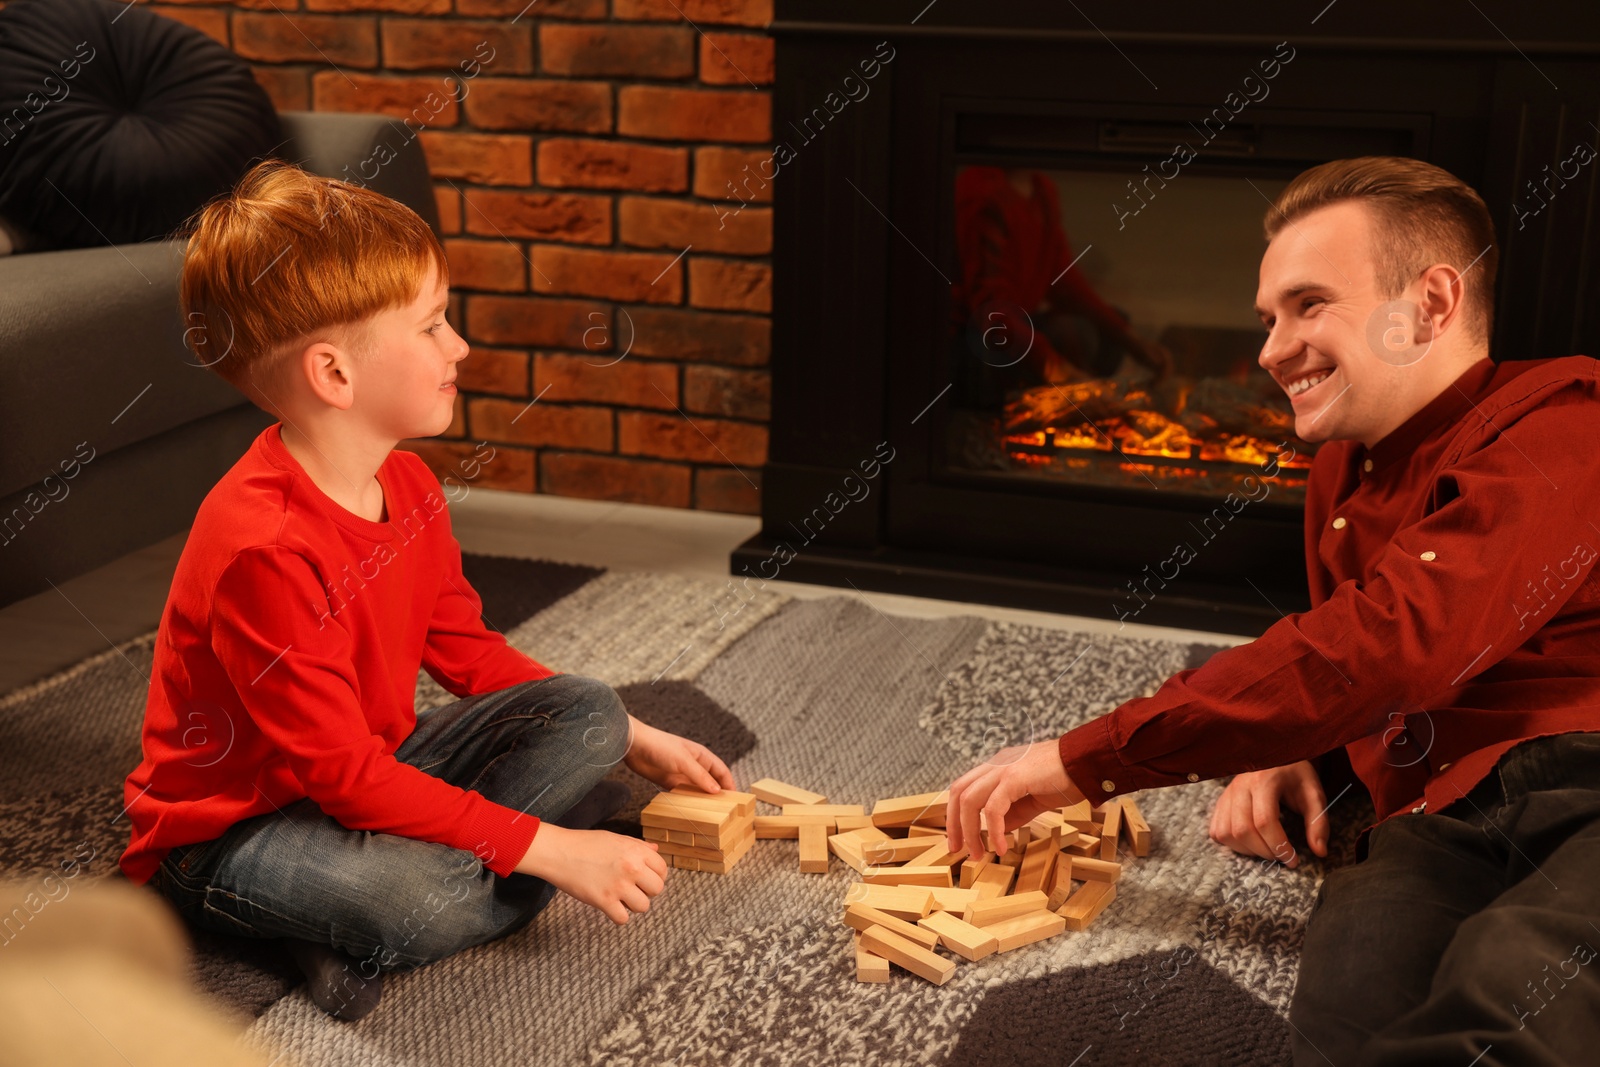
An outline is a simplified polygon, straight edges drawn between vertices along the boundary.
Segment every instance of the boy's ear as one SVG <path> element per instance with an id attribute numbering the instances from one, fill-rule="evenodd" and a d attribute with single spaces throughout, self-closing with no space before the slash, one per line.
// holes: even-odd
<path id="1" fill-rule="evenodd" d="M 332 342 L 318 341 L 305 347 L 298 358 L 291 361 L 290 371 L 295 380 L 294 389 L 307 389 L 322 402 L 340 409 L 348 409 L 353 401 L 353 378 L 351 370 L 355 361 L 349 351 Z"/>

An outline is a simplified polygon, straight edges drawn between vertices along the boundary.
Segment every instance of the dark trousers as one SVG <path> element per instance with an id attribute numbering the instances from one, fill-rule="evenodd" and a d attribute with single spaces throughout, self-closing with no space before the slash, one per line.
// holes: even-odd
<path id="1" fill-rule="evenodd" d="M 1290 1011 L 1296 1067 L 1448 1064 L 1453 1067 L 1600 1062 L 1600 733 L 1573 733 L 1530 740 L 1509 751 L 1483 783 L 1441 812 L 1392 817 L 1370 833 L 1367 859 L 1327 876 L 1308 922 L 1298 982 Z"/>

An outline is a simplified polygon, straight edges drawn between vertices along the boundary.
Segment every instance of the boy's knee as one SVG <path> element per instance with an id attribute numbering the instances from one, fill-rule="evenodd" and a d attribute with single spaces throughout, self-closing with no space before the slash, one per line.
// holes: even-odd
<path id="1" fill-rule="evenodd" d="M 586 762 L 595 765 L 610 766 L 620 761 L 627 751 L 630 738 L 628 714 L 620 695 L 609 685 L 599 680 L 582 676 L 569 676 L 574 690 L 572 705 L 575 720 L 582 726 L 582 743 Z"/>

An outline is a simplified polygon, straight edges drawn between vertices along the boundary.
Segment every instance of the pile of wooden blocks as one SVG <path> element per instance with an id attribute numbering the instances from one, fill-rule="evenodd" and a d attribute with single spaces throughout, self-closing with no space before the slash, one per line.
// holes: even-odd
<path id="1" fill-rule="evenodd" d="M 940 985 L 953 975 L 957 964 L 937 951 L 941 947 L 961 959 L 975 961 L 1072 930 L 1082 931 L 1114 900 L 1120 875 L 1119 842 L 1124 836 L 1135 857 L 1148 854 L 1152 834 L 1133 797 L 1118 797 L 1097 808 L 1086 802 L 1046 812 L 1006 836 L 1004 858 L 996 856 L 998 842 L 984 829 L 985 851 L 948 851 L 944 829 L 948 792 L 879 799 L 869 815 L 861 805 L 826 804 L 827 797 L 765 778 L 749 787 L 757 799 L 781 807 L 781 815 L 757 815 L 753 824 L 756 838 L 799 838 L 801 872 L 826 873 L 830 852 L 862 876 L 847 892 L 843 921 L 858 932 L 854 940 L 858 981 L 887 982 L 891 963 Z"/>
<path id="2" fill-rule="evenodd" d="M 726 873 L 753 847 L 756 795 L 726 790 L 716 794 L 707 794 L 684 786 L 655 796 L 642 810 L 640 818 L 645 839 L 657 842 L 660 854 L 675 868 Z"/>

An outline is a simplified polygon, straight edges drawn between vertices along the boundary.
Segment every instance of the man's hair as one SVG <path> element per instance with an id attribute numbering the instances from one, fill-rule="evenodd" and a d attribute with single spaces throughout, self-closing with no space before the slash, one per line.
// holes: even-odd
<path id="1" fill-rule="evenodd" d="M 448 267 L 442 245 L 427 224 L 410 207 L 355 184 L 311 174 L 285 161 L 270 158 L 253 166 L 229 193 L 215 199 L 196 212 L 176 236 L 188 239 L 179 287 L 186 345 L 194 355 L 258 405 L 275 413 L 296 357 L 309 345 L 324 340 L 348 349 L 358 362 L 373 356 L 370 318 L 387 309 L 403 306 L 418 297 L 432 261 L 443 284 L 448 285 Z"/>
<path id="2" fill-rule="evenodd" d="M 1317 209 L 1345 201 L 1366 203 L 1371 221 L 1372 249 L 1378 292 L 1388 300 L 1396 297 L 1427 268 L 1437 263 L 1449 263 L 1464 275 L 1466 322 L 1485 345 L 1492 335 L 1498 250 L 1492 218 L 1479 193 L 1451 173 L 1429 163 L 1410 158 L 1369 156 L 1328 162 L 1300 173 L 1280 194 L 1264 218 L 1264 233 L 1269 242 L 1286 226 Z"/>

